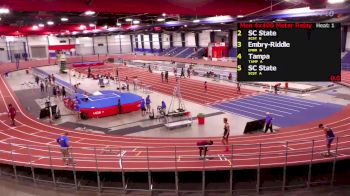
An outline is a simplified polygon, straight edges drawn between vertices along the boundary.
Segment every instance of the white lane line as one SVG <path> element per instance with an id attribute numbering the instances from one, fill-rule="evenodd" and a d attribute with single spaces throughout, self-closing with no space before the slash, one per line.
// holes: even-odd
<path id="1" fill-rule="evenodd" d="M 134 152 L 139 148 L 137 147 L 133 149 L 132 152 Z"/>
<path id="2" fill-rule="evenodd" d="M 236 103 L 250 105 L 254 107 L 257 107 L 266 109 L 266 111 L 272 111 L 270 110 L 275 111 L 277 111 L 283 113 L 290 114 L 294 114 L 289 112 L 279 110 L 277 109 L 273 109 L 270 107 L 258 106 L 260 105 L 254 104 L 250 104 L 245 102 L 245 100 L 239 100 L 234 103 Z"/>
<path id="3" fill-rule="evenodd" d="M 284 102 L 284 103 L 296 105 L 301 106 L 307 107 L 311 108 L 316 106 L 305 105 L 307 104 L 296 103 L 293 101 L 292 100 L 288 101 L 280 99 L 277 97 L 265 97 L 262 95 L 264 97 L 260 97 L 265 100 L 265 99 L 272 100 L 276 102 Z"/>
<path id="4" fill-rule="evenodd" d="M 12 150 L 14 152 L 18 150 L 25 149 L 27 147 L 20 147 L 20 148 Z"/>
<path id="5" fill-rule="evenodd" d="M 288 147 L 289 150 L 296 150 L 294 148 Z M 287 146 L 285 145 L 281 145 L 285 148 L 287 148 Z"/>
<path id="6" fill-rule="evenodd" d="M 221 105 L 231 105 L 239 107 L 244 108 L 251 110 L 253 110 L 261 112 L 264 114 L 268 111 L 264 110 L 255 109 L 251 107 L 243 106 L 238 104 L 230 103 L 224 103 L 222 104 L 218 104 Z M 285 116 L 278 114 L 274 113 L 270 113 L 275 116 L 283 117 Z M 235 109 L 237 108 L 230 107 L 229 108 Z"/>
<path id="7" fill-rule="evenodd" d="M 250 112 L 243 110 L 235 108 L 230 108 L 232 107 L 225 106 L 221 104 L 217 104 L 219 105 L 215 105 L 214 107 L 218 107 L 218 108 L 222 107 L 236 110 L 246 113 L 249 113 L 259 117 L 264 117 L 266 116 L 262 115 L 256 113 Z M 236 113 L 235 112 L 231 110 L 230 112 L 232 113 Z"/>
<path id="8" fill-rule="evenodd" d="M 222 159 L 220 154 L 216 155 L 218 156 L 221 161 Z"/>
<path id="9" fill-rule="evenodd" d="M 320 103 L 309 100 L 304 100 L 299 98 L 289 97 L 278 95 L 280 99 L 282 99 L 291 100 L 291 101 L 304 103 L 316 105 L 323 105 Z M 270 96 L 274 96 L 275 95 L 268 94 L 264 94 L 264 95 L 272 97 Z"/>
<path id="10" fill-rule="evenodd" d="M 85 138 L 81 139 L 79 139 L 75 141 L 71 141 L 74 143 L 78 143 L 84 140 Z"/>
<path id="11" fill-rule="evenodd" d="M 278 108 L 282 109 L 296 112 L 300 112 L 301 111 L 289 108 L 278 106 L 274 104 L 268 104 L 261 101 L 256 101 L 252 100 L 249 98 L 247 99 L 245 99 L 244 102 L 251 102 L 255 103 L 259 105 L 264 105 L 276 108 Z"/>
<path id="12" fill-rule="evenodd" d="M 39 133 L 42 133 L 42 131 L 38 131 L 30 134 L 28 135 L 35 135 Z"/>
<path id="13" fill-rule="evenodd" d="M 256 97 L 250 97 L 250 99 L 256 100 L 260 103 L 261 101 L 261 103 L 266 102 L 276 105 L 276 104 L 279 105 L 280 105 L 293 108 L 304 109 L 308 109 L 308 108 L 296 106 L 291 104 L 285 103 L 287 104 L 281 103 L 280 103 L 274 100 L 260 99 Z"/>
<path id="14" fill-rule="evenodd" d="M 5 141 L 14 139 L 16 138 L 10 137 L 5 139 L 0 140 L 0 142 L 5 142 Z"/>

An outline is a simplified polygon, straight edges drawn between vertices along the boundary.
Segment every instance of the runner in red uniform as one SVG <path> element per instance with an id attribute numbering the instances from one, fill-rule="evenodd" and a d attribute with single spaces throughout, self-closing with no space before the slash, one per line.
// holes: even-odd
<path id="1" fill-rule="evenodd" d="M 8 107 L 8 113 L 9 117 L 11 117 L 13 127 L 14 125 L 15 127 L 15 123 L 16 109 L 11 105 L 13 104 L 9 104 Z"/>
<path id="2" fill-rule="evenodd" d="M 203 141 L 199 141 L 198 140 L 197 145 L 199 149 L 200 158 L 204 158 L 206 157 L 206 154 L 208 150 L 207 147 L 209 145 L 213 145 L 213 141 L 209 140 L 210 141 L 206 140 L 201 140 Z M 204 156 L 202 157 L 202 151 L 204 151 Z"/>

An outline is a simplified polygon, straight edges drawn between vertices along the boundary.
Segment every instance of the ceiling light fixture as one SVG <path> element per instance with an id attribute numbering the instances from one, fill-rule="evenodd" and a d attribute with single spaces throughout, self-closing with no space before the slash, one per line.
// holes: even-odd
<path id="1" fill-rule="evenodd" d="M 86 29 L 86 26 L 85 25 L 81 25 L 80 24 L 79 29 L 82 30 Z"/>
<path id="2" fill-rule="evenodd" d="M 73 31 L 72 34 L 75 35 L 79 32 Z"/>
<path id="3" fill-rule="evenodd" d="M 139 20 L 135 20 L 134 19 L 133 24 L 140 24 L 140 21 Z"/>
<path id="4" fill-rule="evenodd" d="M 92 32 L 96 33 L 100 31 L 101 30 L 95 29 L 93 29 Z"/>
<path id="5" fill-rule="evenodd" d="M 85 11 L 84 14 L 88 16 L 94 15 L 95 13 L 95 11 L 87 10 L 89 11 Z"/>
<path id="6" fill-rule="evenodd" d="M 328 3 L 331 4 L 343 3 L 346 1 L 344 0 L 328 0 Z"/>
<path id="7" fill-rule="evenodd" d="M 85 34 L 89 32 L 90 31 L 84 30 L 83 33 Z"/>
<path id="8" fill-rule="evenodd" d="M 68 21 L 68 18 L 64 17 L 63 18 L 62 16 L 61 21 L 64 22 Z"/>
<path id="9" fill-rule="evenodd" d="M 243 18 L 245 16 L 241 15 L 237 15 L 237 18 Z"/>
<path id="10" fill-rule="evenodd" d="M 46 26 L 45 25 L 41 23 L 37 25 L 42 28 L 42 27 Z"/>
<path id="11" fill-rule="evenodd" d="M 166 15 L 166 13 L 162 13 L 162 16 L 165 17 Z"/>
<path id="12" fill-rule="evenodd" d="M 158 18 L 157 20 L 158 22 L 162 22 L 166 20 L 163 18 Z"/>
<path id="13" fill-rule="evenodd" d="M 187 27 L 187 25 L 184 25 L 184 27 Z"/>
<path id="14" fill-rule="evenodd" d="M 201 21 L 198 19 L 193 20 L 194 23 L 199 23 Z"/>
<path id="15" fill-rule="evenodd" d="M 90 22 L 89 27 L 95 27 L 95 24 L 91 23 Z"/>
<path id="16" fill-rule="evenodd" d="M 34 30 L 38 30 L 40 28 L 36 25 L 33 25 L 32 28 Z"/>
<path id="17" fill-rule="evenodd" d="M 47 24 L 49 25 L 53 25 L 55 23 L 52 21 L 48 21 Z"/>
<path id="18" fill-rule="evenodd" d="M 10 11 L 8 8 L 0 8 L 0 14 L 8 14 Z"/>
<path id="19" fill-rule="evenodd" d="M 130 22 L 134 20 L 130 18 L 126 18 L 125 21 L 128 22 Z"/>
<path id="20" fill-rule="evenodd" d="M 117 22 L 116 24 L 117 26 L 121 26 L 122 24 Z"/>

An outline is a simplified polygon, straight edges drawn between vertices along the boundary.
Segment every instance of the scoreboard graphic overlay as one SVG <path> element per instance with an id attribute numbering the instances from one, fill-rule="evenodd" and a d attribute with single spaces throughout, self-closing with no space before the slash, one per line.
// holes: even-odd
<path id="1" fill-rule="evenodd" d="M 270 23 L 238 23 L 237 36 L 237 81 L 245 81 L 341 81 L 341 32 L 339 23 L 288 23 L 272 22 Z"/>

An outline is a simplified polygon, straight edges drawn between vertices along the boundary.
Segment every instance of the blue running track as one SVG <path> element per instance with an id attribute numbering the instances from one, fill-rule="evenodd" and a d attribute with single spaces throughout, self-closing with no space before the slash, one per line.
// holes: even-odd
<path id="1" fill-rule="evenodd" d="M 281 95 L 269 94 L 260 94 L 262 95 L 252 96 L 243 99 L 235 100 L 224 102 L 218 104 L 214 104 L 213 107 L 223 110 L 230 113 L 233 113 L 244 116 L 254 119 L 260 119 L 265 118 L 266 112 L 270 112 L 274 119 L 273 123 L 280 127 L 284 127 L 296 125 L 305 123 L 323 118 L 333 114 L 341 110 L 344 107 L 341 105 L 326 103 L 319 102 Z"/>

